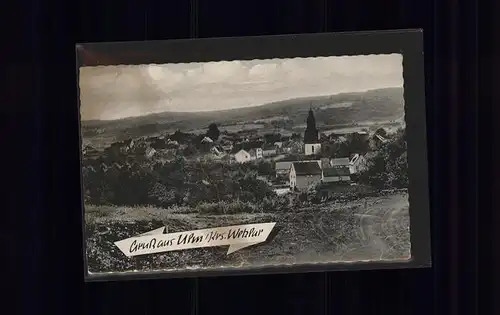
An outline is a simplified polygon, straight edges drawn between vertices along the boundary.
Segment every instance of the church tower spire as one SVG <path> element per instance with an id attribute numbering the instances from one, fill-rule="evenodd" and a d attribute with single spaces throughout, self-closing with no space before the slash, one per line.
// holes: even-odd
<path id="1" fill-rule="evenodd" d="M 304 135 L 304 143 L 309 143 L 311 144 L 318 143 L 319 138 L 318 135 L 318 131 L 316 127 L 316 122 L 312 108 L 311 104 L 307 119 L 306 121 L 307 125 Z"/>

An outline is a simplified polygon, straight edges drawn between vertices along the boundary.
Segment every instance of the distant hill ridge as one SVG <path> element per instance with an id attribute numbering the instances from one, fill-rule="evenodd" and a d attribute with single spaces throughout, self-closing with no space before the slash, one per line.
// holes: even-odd
<path id="1" fill-rule="evenodd" d="M 124 130 L 145 125 L 154 125 L 161 126 L 161 129 L 167 128 L 186 130 L 207 127 L 207 122 L 215 122 L 219 124 L 230 124 L 242 122 L 251 122 L 272 117 L 284 116 L 296 123 L 304 122 L 308 111 L 311 105 L 317 114 L 317 122 L 331 125 L 349 123 L 360 121 L 396 120 L 404 116 L 404 99 L 402 87 L 395 87 L 351 93 L 344 93 L 328 96 L 324 96 L 290 99 L 257 106 L 217 111 L 197 112 L 166 112 L 151 114 L 139 117 L 133 117 L 110 121 L 101 121 L 97 120 L 87 121 L 82 121 L 82 132 L 100 128 L 118 130 Z"/>

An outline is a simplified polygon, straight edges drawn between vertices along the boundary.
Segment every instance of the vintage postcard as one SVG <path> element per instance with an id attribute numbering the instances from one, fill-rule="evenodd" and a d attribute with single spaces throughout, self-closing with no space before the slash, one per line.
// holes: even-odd
<path id="1" fill-rule="evenodd" d="M 411 217 L 409 197 L 408 144 L 405 108 L 405 82 L 402 53 L 373 54 L 198 62 L 83 66 L 79 70 L 80 112 L 82 155 L 82 185 L 84 209 L 84 242 L 88 275 L 116 273 L 217 271 L 292 266 L 366 262 L 410 262 L 412 257 Z"/>

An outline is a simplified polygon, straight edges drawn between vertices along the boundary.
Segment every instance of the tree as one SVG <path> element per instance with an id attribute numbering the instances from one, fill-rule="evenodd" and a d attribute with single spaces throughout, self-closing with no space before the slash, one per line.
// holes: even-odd
<path id="1" fill-rule="evenodd" d="M 197 148 L 194 145 L 190 144 L 182 150 L 183 156 L 187 157 L 192 156 L 197 154 L 198 152 Z"/>
<path id="2" fill-rule="evenodd" d="M 161 139 L 154 139 L 150 146 L 156 150 L 159 150 L 166 149 L 168 146 L 165 140 Z"/>
<path id="3" fill-rule="evenodd" d="M 325 157 L 334 157 L 337 155 L 335 155 L 338 145 L 339 144 L 331 143 L 323 143 L 321 147 L 321 155 Z"/>
<path id="4" fill-rule="evenodd" d="M 177 130 L 170 136 L 170 140 L 175 141 L 176 141 L 181 144 L 184 144 L 188 142 L 190 137 L 190 135 L 186 133 L 184 133 L 179 130 Z"/>
<path id="5" fill-rule="evenodd" d="M 323 133 L 320 133 L 320 140 L 321 142 L 325 142 L 329 141 L 329 136 Z"/>
<path id="6" fill-rule="evenodd" d="M 274 175 L 275 173 L 273 165 L 269 162 L 265 161 L 261 161 L 256 165 L 258 173 L 261 175 Z"/>
<path id="7" fill-rule="evenodd" d="M 210 138 L 215 141 L 218 140 L 219 136 L 220 136 L 220 132 L 217 125 L 215 123 L 211 123 L 208 127 L 208 132 L 207 130 L 206 136 Z"/>
<path id="8" fill-rule="evenodd" d="M 280 141 L 281 137 L 281 134 L 277 133 L 269 133 L 264 135 L 264 141 L 267 143 L 272 143 Z"/>
<path id="9" fill-rule="evenodd" d="M 405 135 L 405 131 L 401 129 L 394 136 L 390 138 L 390 142 L 383 144 L 378 150 L 375 155 L 368 159 L 368 169 L 364 172 L 360 174 L 359 180 L 377 188 L 407 188 L 409 183 L 407 171 L 408 173 L 406 146 Z"/>
<path id="10" fill-rule="evenodd" d="M 348 143 L 342 142 L 343 143 L 339 143 L 335 144 L 334 151 L 334 157 L 347 157 L 350 155 L 351 151 Z M 357 151 L 356 153 L 358 153 Z"/>
<path id="11" fill-rule="evenodd" d="M 408 174 L 407 157 L 407 153 L 405 152 L 400 156 L 392 161 L 387 165 L 388 175 L 387 181 L 389 186 L 399 188 L 407 188 L 409 184 Z"/>
<path id="12" fill-rule="evenodd" d="M 293 133 L 290 138 L 291 140 L 296 141 L 300 141 L 301 139 L 301 135 L 298 133 Z"/>
<path id="13" fill-rule="evenodd" d="M 388 181 L 388 175 L 386 167 L 387 165 L 387 159 L 386 155 L 382 152 L 378 152 L 375 156 L 372 157 L 367 161 L 369 166 L 367 170 L 361 173 L 359 177 L 359 181 L 380 189 L 386 188 Z"/>
<path id="14" fill-rule="evenodd" d="M 396 133 L 389 138 L 390 142 L 385 145 L 384 148 L 386 152 L 391 160 L 394 160 L 401 156 L 407 150 L 406 141 L 406 134 L 405 129 L 399 129 Z"/>
<path id="15" fill-rule="evenodd" d="M 357 133 L 353 133 L 355 134 L 352 134 L 348 142 L 347 146 L 348 154 L 361 153 L 366 153 L 369 149 L 369 143 L 362 138 L 362 136 Z"/>

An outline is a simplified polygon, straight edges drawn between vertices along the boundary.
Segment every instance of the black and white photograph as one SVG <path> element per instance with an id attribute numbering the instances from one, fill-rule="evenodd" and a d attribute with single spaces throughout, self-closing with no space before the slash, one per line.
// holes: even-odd
<path id="1" fill-rule="evenodd" d="M 80 117 L 84 237 L 88 274 L 123 272 L 222 270 L 228 268 L 250 268 L 381 261 L 407 261 L 412 259 L 403 66 L 403 54 L 382 54 L 131 65 L 83 66 L 79 69 Z"/>

